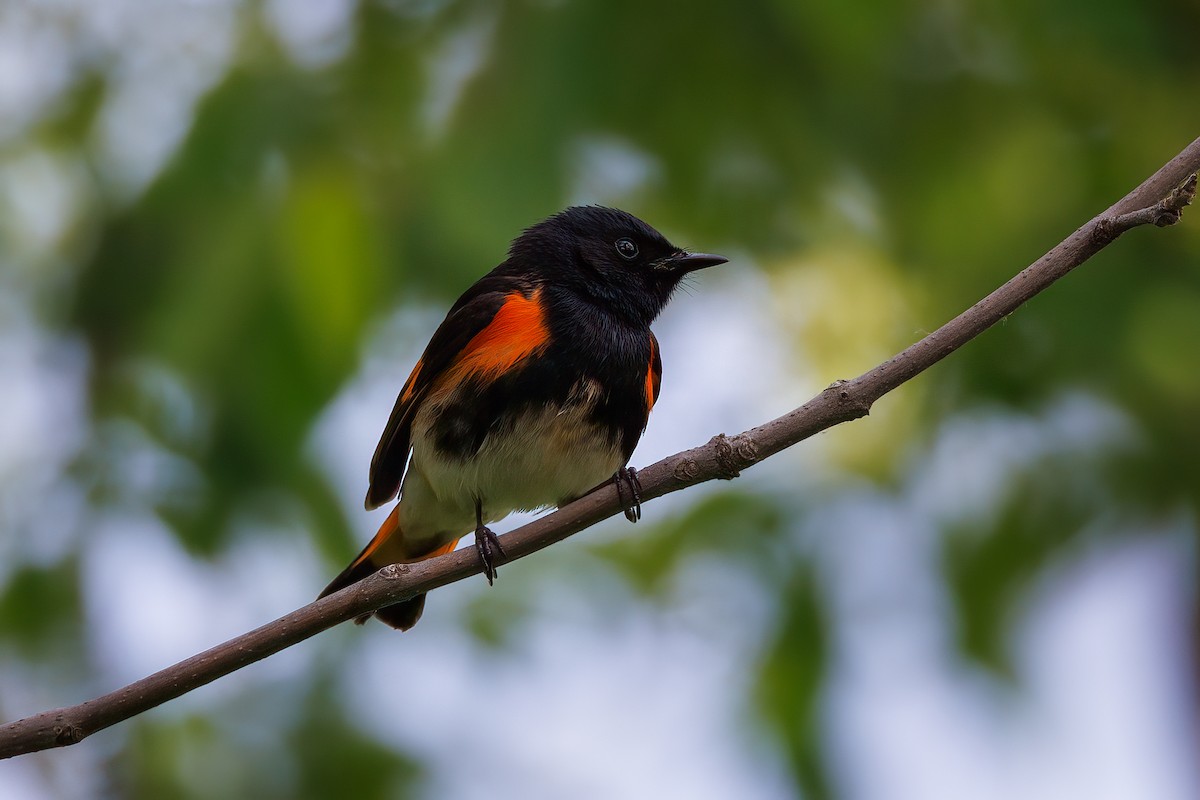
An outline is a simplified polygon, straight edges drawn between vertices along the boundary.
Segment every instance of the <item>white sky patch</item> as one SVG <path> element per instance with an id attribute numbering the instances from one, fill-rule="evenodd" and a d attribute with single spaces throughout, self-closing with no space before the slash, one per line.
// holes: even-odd
<path id="1" fill-rule="evenodd" d="M 240 0 L 207 0 L 146 3 L 139 0 L 46 0 L 42 2 L 15 1 L 0 7 L 0 140 L 18 135 L 55 108 L 58 101 L 89 74 L 100 73 L 108 83 L 92 141 L 98 169 L 119 193 L 130 198 L 155 177 L 189 129 L 196 101 L 223 76 L 234 58 Z"/>
<path id="2" fill-rule="evenodd" d="M 110 0 L 82 13 L 85 45 L 97 49 L 112 66 L 108 68 L 109 94 L 100 114 L 92 140 L 99 169 L 119 195 L 129 198 L 137 194 L 158 174 L 190 128 L 196 103 L 226 72 L 235 54 L 237 0 L 212 0 L 192 3 L 180 2 L 147 5 L 135 0 Z"/>
<path id="3" fill-rule="evenodd" d="M 28 126 L 49 110 L 70 84 L 73 76 L 71 44 L 58 26 L 42 24 L 35 4 L 10 0 L 0 6 L 0 142 L 14 138 L 27 130 Z"/>
<path id="4" fill-rule="evenodd" d="M 1052 793 L 1055 785 L 1080 787 L 1088 798 L 1183 800 L 1200 796 L 1200 773 L 1195 768 L 1195 755 L 1200 748 L 1195 716 L 1194 674 L 1188 672 L 1193 631 L 1189 600 L 1195 593 L 1194 527 L 1186 522 L 1172 531 L 1153 531 L 1153 536 L 1083 553 L 1081 558 L 1068 558 L 1042 578 L 1036 600 L 1040 607 L 1018 636 L 1017 648 L 1023 673 L 1033 686 L 1032 715 L 1040 721 L 1039 734 L 1030 744 L 1027 768 L 1030 773 L 1047 775 L 1045 798 L 1067 796 Z"/>
<path id="5" fill-rule="evenodd" d="M 412 20 L 423 21 L 430 20 L 453 4 L 455 0 L 378 0 L 382 5 L 399 17 Z"/>
<path id="6" fill-rule="evenodd" d="M 23 255 L 30 255 L 29 261 L 37 261 L 36 256 L 52 251 L 72 224 L 76 222 L 84 204 L 86 192 L 90 184 L 83 168 L 76 160 L 43 150 L 32 150 L 0 163 L 0 220 L 7 242 L 19 245 Z"/>
<path id="7" fill-rule="evenodd" d="M 1196 796 L 1199 776 L 1188 765 L 1197 745 L 1187 653 L 1192 557 L 1183 546 L 1192 522 L 1138 539 L 1111 537 L 1087 551 L 1064 551 L 1056 567 L 1037 577 L 1039 589 L 1025 606 L 1014 644 L 1019 689 L 1012 689 L 963 659 L 956 646 L 954 609 L 939 568 L 941 526 L 993 513 L 1015 479 L 1041 459 L 1057 455 L 1087 456 L 1129 446 L 1138 440 L 1129 420 L 1104 402 L 1082 394 L 1066 394 L 1035 416 L 1005 412 L 975 413 L 944 421 L 927 455 L 910 466 L 913 481 L 898 497 L 866 489 L 848 492 L 805 522 L 819 555 L 821 581 L 837 618 L 838 659 L 826 706 L 836 782 L 849 800 L 911 800 L 1087 797 L 1120 800 L 1149 797 L 1166 800 Z"/>
<path id="8" fill-rule="evenodd" d="M 362 520 L 365 545 L 368 530 L 372 533 L 390 511 L 387 507 L 368 513 L 363 511 L 363 501 L 368 485 L 368 470 L 371 458 L 401 388 L 444 315 L 445 309 L 433 306 L 417 308 L 406 306 L 378 324 L 374 333 L 368 335 L 363 361 L 358 371 L 318 418 L 306 449 L 309 458 L 325 476 L 341 500 L 349 520 Z"/>
<path id="9" fill-rule="evenodd" d="M 78 448 L 87 429 L 82 398 L 87 369 L 87 358 L 82 348 L 67 341 L 57 341 L 15 320 L 5 321 L 6 303 L 0 302 L 0 372 L 4 377 L 5 390 L 0 393 L 0 486 L 9 486 L 35 467 L 52 471 L 61 469 L 65 462 Z"/>
<path id="10" fill-rule="evenodd" d="M 3 776 L 0 780 L 0 785 L 7 800 L 44 800 L 47 796 L 47 778 L 42 766 L 31 758 L 13 760 L 10 764 L 6 765 Z"/>
<path id="11" fill-rule="evenodd" d="M 836 180 L 825 189 L 825 201 L 840 217 L 848 222 L 859 235 L 875 238 L 879 238 L 884 232 L 884 221 L 879 211 L 877 193 L 863 174 L 858 170 L 848 166 L 840 170 Z"/>
<path id="12" fill-rule="evenodd" d="M 101 114 L 96 143 L 101 166 L 110 183 L 124 196 L 134 196 L 154 178 L 177 147 L 190 126 L 192 108 L 198 93 L 186 86 L 195 76 L 177 74 L 169 78 L 163 77 L 152 80 L 129 78 L 117 83 Z"/>
<path id="13" fill-rule="evenodd" d="M 94 142 L 101 167 L 110 184 L 126 196 L 136 195 L 158 174 L 190 128 L 195 104 L 215 80 L 215 76 L 186 63 L 162 63 L 129 71 L 116 79 L 110 97 L 101 111 Z"/>
<path id="14" fill-rule="evenodd" d="M 62 472 L 83 445 L 89 432 L 85 395 L 89 361 L 79 343 L 52 337 L 36 329 L 0 294 L 0 370 L 4 387 L 0 394 L 0 584 L 7 579 L 10 570 L 26 562 L 53 563 L 73 544 L 80 503 L 78 492 L 62 482 Z"/>
<path id="15" fill-rule="evenodd" d="M 769 307 L 771 284 L 759 271 L 729 254 L 732 262 L 696 273 L 679 291 L 653 327 L 660 344 L 663 369 L 661 391 L 645 432 L 630 463 L 641 468 L 684 449 L 702 445 L 717 433 L 736 434 L 785 413 L 807 401 L 822 386 L 812 377 L 804 356 L 792 348 L 792 338 L 781 335 L 774 320 L 762 310 Z M 816 448 L 802 446 L 754 467 L 755 480 L 773 487 L 781 480 L 793 487 L 816 477 L 820 471 L 797 468 L 820 458 Z M 720 490 L 721 486 L 712 481 L 684 494 L 672 494 L 653 502 L 677 508 L 695 501 L 697 492 Z"/>
<path id="16" fill-rule="evenodd" d="M 772 319 L 762 311 L 772 291 L 769 282 L 759 271 L 745 264 L 729 263 L 690 275 L 688 287 L 680 289 L 654 326 L 664 364 L 661 393 L 638 451 L 655 460 L 684 448 L 698 445 L 697 432 L 706 439 L 717 433 L 737 433 L 788 411 L 809 399 L 812 393 L 803 380 L 804 364 L 777 331 Z"/>
<path id="17" fill-rule="evenodd" d="M 569 179 L 568 196 L 572 205 L 599 204 L 621 207 L 635 205 L 638 195 L 661 183 L 663 170 L 659 160 L 630 141 L 615 135 L 589 134 L 573 140 L 565 150 L 564 162 Z"/>
<path id="18" fill-rule="evenodd" d="M 998 410 L 979 410 L 947 419 L 939 427 L 929 452 L 923 455 L 920 467 L 911 471 L 914 480 L 910 490 L 921 511 L 933 519 L 947 523 L 986 516 L 1010 493 L 1013 480 L 1039 461 L 1051 456 L 1098 456 L 1107 452 L 1135 447 L 1141 438 L 1132 421 L 1114 406 L 1094 396 L 1081 393 L 1063 394 L 1037 416 Z"/>
<path id="19" fill-rule="evenodd" d="M 266 20 L 286 49 L 292 60 L 303 67 L 314 69 L 326 66 L 340 60 L 353 44 L 353 22 L 358 6 L 357 0 L 267 0 L 264 10 Z"/>
<path id="20" fill-rule="evenodd" d="M 436 140 L 444 133 L 471 80 L 483 69 L 490 57 L 500 13 L 496 6 L 484 5 L 462 25 L 448 33 L 445 38 L 433 51 L 427 61 L 426 68 L 428 81 L 425 100 L 422 104 L 421 115 L 429 141 Z"/>
<path id="21" fill-rule="evenodd" d="M 1188 624 L 1182 612 L 1193 589 L 1188 557 L 1180 558 L 1180 539 L 1159 538 L 1099 549 L 1081 560 L 1067 555 L 1061 569 L 1047 576 L 1018 636 L 1019 689 L 1014 692 L 964 665 L 946 641 L 903 642 L 894 637 L 860 636 L 846 649 L 828 702 L 837 750 L 837 780 L 850 800 L 934 800 L 1027 798 L 1038 800 L 1083 797 L 1105 800 L 1184 800 L 1198 795 L 1200 784 L 1192 760 L 1197 744 L 1190 679 L 1183 669 Z"/>
<path id="22" fill-rule="evenodd" d="M 612 624 L 599 629 L 569 614 L 537 617 L 524 631 L 511 653 L 491 656 L 470 644 L 469 637 L 442 629 L 399 636 L 392 631 L 374 630 L 355 652 L 345 685 L 354 714 L 373 733 L 427 758 L 432 774 L 421 796 L 535 800 L 539 798 L 664 798 L 791 797 L 790 789 L 776 764 L 749 752 L 749 741 L 728 736 L 736 727 L 747 674 L 744 648 L 730 647 L 736 628 L 724 637 L 707 636 L 646 609 L 610 609 Z M 563 585 L 541 600 L 554 609 L 558 593 L 576 594 L 574 587 Z"/>
<path id="23" fill-rule="evenodd" d="M 190 556 L 161 521 L 145 514 L 96 515 L 83 554 L 85 604 L 92 622 L 90 646 L 109 686 L 126 684 L 265 623 L 314 600 L 324 572 L 300 531 L 256 532 L 255 536 L 239 540 L 211 564 Z M 312 651 L 293 647 L 253 669 L 254 680 L 284 680 L 304 671 Z M 219 682 L 172 705 L 179 713 L 211 703 L 214 691 L 228 696 L 244 690 L 245 680 Z"/>

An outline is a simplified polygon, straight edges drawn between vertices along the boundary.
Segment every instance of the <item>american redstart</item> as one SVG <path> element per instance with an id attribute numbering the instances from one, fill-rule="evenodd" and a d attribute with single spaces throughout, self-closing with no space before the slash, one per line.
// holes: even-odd
<path id="1" fill-rule="evenodd" d="M 369 545 L 322 591 L 322 597 L 361 580 L 390 563 L 411 563 L 451 552 L 464 534 L 474 529 L 475 544 L 490 584 L 504 555 L 496 535 L 485 525 L 512 512 L 561 505 L 613 479 L 632 522 L 640 516 L 640 489 L 634 469 L 626 467 L 660 391 L 661 363 L 658 343 L 650 327 L 686 273 L 728 261 L 720 255 L 687 252 L 629 213 L 604 207 L 571 207 L 525 230 L 511 245 L 507 259 L 472 286 L 453 304 L 402 388 L 373 457 L 365 506 L 369 510 L 401 497 Z M 376 611 L 375 616 L 396 629 L 407 630 L 420 619 L 425 597 L 420 595 Z"/>

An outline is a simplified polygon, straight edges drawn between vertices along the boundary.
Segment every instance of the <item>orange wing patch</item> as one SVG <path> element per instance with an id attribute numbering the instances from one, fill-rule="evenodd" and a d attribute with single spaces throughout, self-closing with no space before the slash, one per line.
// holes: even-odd
<path id="1" fill-rule="evenodd" d="M 423 358 L 418 360 L 404 386 L 401 393 L 400 398 L 400 403 L 407 403 L 411 400 L 420 374 L 423 367 Z"/>
<path id="2" fill-rule="evenodd" d="M 491 322 L 467 343 L 446 376 L 448 385 L 454 385 L 468 376 L 477 376 L 487 380 L 494 380 L 508 371 L 521 361 L 544 348 L 549 342 L 550 336 L 541 302 L 540 287 L 528 298 L 519 292 L 509 294 Z"/>

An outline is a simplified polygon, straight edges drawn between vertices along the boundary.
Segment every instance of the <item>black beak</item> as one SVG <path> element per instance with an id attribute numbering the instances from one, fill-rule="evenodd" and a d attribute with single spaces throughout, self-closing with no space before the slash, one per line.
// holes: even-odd
<path id="1" fill-rule="evenodd" d="M 659 266 L 683 273 L 686 273 L 725 263 L 729 260 L 725 256 L 703 253 L 690 253 L 686 251 L 682 251 L 661 261 Z"/>

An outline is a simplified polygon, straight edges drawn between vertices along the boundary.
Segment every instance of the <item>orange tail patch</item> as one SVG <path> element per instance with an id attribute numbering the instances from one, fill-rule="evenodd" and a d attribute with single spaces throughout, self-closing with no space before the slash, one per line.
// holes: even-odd
<path id="1" fill-rule="evenodd" d="M 442 546 L 414 560 L 425 560 L 448 554 L 455 550 L 460 539 L 455 539 Z"/>
<path id="2" fill-rule="evenodd" d="M 400 532 L 399 517 L 400 504 L 397 504 L 378 530 L 376 534 L 350 565 L 347 569 L 353 569 L 361 564 L 371 561 L 371 556 L 377 552 L 396 535 L 403 536 Z M 374 569 L 381 568 L 385 563 L 379 563 Z"/>
<path id="3" fill-rule="evenodd" d="M 459 540 L 454 539 L 430 551 L 420 554 L 409 554 L 405 552 L 405 543 L 399 521 L 400 504 L 397 504 L 372 539 L 363 550 L 322 592 L 318 597 L 324 597 L 369 577 L 388 563 L 413 563 L 446 554 L 454 550 Z M 404 631 L 410 628 L 420 619 L 426 596 L 422 594 L 376 611 L 375 616 L 391 627 Z M 365 615 L 354 620 L 359 624 L 365 623 L 369 615 Z"/>

